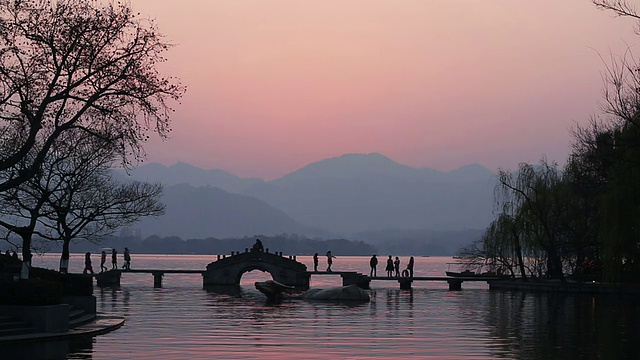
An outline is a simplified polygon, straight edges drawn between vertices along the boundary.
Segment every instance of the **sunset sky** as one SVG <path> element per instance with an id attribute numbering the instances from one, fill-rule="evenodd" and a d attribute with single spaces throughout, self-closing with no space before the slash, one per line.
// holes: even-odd
<path id="1" fill-rule="evenodd" d="M 348 153 L 379 152 L 404 165 L 449 170 L 475 162 L 494 170 L 515 168 L 520 161 L 535 162 L 544 155 L 563 164 L 570 149 L 571 127 L 601 113 L 597 102 L 602 101 L 603 74 L 611 56 L 621 54 L 640 39 L 634 32 L 635 21 L 598 10 L 587 0 L 485 1 L 471 0 L 187 0 L 130 0 L 135 10 L 156 20 L 161 31 L 176 46 L 167 53 L 168 61 L 160 67 L 165 74 L 179 77 L 189 90 L 174 114 L 171 139 L 164 142 L 154 139 L 147 145 L 148 161 L 170 165 L 182 160 L 206 169 L 222 169 L 244 177 L 276 178 L 312 162 Z"/>

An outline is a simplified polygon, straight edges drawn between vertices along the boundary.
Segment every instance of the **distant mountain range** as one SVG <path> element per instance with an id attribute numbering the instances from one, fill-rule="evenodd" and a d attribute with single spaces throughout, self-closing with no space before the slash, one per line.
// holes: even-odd
<path id="1" fill-rule="evenodd" d="M 460 231 L 486 228 L 492 219 L 493 189 L 496 183 L 496 175 L 480 165 L 470 165 L 448 172 L 402 165 L 378 153 L 365 154 L 349 154 L 313 163 L 273 181 L 266 181 L 255 178 L 242 178 L 222 170 L 204 170 L 186 163 L 179 163 L 169 167 L 159 164 L 150 164 L 133 169 L 129 174 L 118 173 L 130 179 L 163 183 L 165 187 L 163 201 L 167 208 L 166 214 L 158 219 L 146 219 L 135 226 L 143 235 L 178 236 L 183 238 L 232 237 L 252 236 L 256 234 L 272 235 L 282 233 L 295 233 L 312 237 L 353 236 L 357 233 L 385 232 L 394 229 L 399 230 Z"/>
<path id="2" fill-rule="evenodd" d="M 305 234 L 322 237 L 330 234 L 326 231 L 303 225 L 289 217 L 286 213 L 254 197 L 230 193 L 216 187 L 208 186 L 195 187 L 185 183 L 165 187 L 162 201 L 166 207 L 166 212 L 164 216 L 157 218 L 146 218 L 135 225 L 148 235 L 177 236 L 187 239 L 198 238 L 202 239 L 210 237 L 225 238 L 238 237 L 257 234 L 265 234 L 269 235 L 286 233 Z"/>

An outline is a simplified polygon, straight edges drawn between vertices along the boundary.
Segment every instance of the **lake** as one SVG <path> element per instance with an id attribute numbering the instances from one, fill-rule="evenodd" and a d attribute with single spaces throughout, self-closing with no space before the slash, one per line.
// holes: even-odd
<path id="1" fill-rule="evenodd" d="M 371 302 L 362 304 L 310 302 L 300 300 L 271 304 L 252 284 L 272 278 L 268 273 L 253 271 L 243 274 L 240 294 L 220 294 L 202 290 L 202 277 L 197 274 L 165 274 L 162 288 L 153 288 L 153 275 L 124 273 L 120 288 L 94 288 L 99 312 L 126 317 L 125 325 L 118 330 L 91 338 L 15 345 L 0 345 L 0 357 L 10 359 L 254 359 L 398 359 L 405 358 L 428 359 L 535 359 L 568 358 L 636 359 L 640 351 L 640 309 L 638 297 L 570 294 L 543 294 L 503 291 L 489 291 L 486 283 L 463 283 L 463 291 L 449 291 L 447 282 L 414 282 L 412 290 L 400 290 L 397 281 L 371 281 Z M 188 255 L 152 255 L 132 254 L 132 268 L 204 269 L 216 256 Z M 416 257 L 415 276 L 443 276 L 451 257 Z M 368 257 L 335 256 L 333 270 L 368 272 Z M 337 276 L 311 276 L 311 287 L 341 286 L 341 277 Z M 59 255 L 34 256 L 34 266 L 57 269 Z M 82 272 L 83 254 L 72 254 L 70 272 Z M 300 256 L 296 258 L 312 269 L 312 257 Z M 94 269 L 100 269 L 98 254 L 93 257 Z M 383 256 L 377 273 L 384 274 Z M 326 267 L 325 259 L 321 258 L 321 271 Z M 402 257 L 402 269 L 409 257 Z"/>

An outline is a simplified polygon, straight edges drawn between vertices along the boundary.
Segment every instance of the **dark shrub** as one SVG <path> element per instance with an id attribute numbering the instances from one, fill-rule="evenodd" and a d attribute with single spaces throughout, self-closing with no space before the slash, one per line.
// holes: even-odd
<path id="1" fill-rule="evenodd" d="M 24 280 L 5 282 L 7 281 L 0 282 L 0 305 L 32 305 L 36 306 L 61 304 L 64 293 L 60 283 L 37 279 Z"/>
<path id="2" fill-rule="evenodd" d="M 65 295 L 76 296 L 84 296 L 93 294 L 93 284 L 92 277 L 88 275 L 78 274 L 62 274 L 54 270 L 38 268 L 35 267 L 30 269 L 30 278 L 56 282 L 58 282 L 63 289 Z"/>

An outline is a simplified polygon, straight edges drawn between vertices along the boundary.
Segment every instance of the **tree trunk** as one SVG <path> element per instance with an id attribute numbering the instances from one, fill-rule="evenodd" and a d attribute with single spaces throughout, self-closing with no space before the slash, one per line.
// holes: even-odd
<path id="1" fill-rule="evenodd" d="M 61 273 L 68 273 L 69 260 L 70 256 L 70 252 L 69 247 L 70 241 L 66 240 L 63 240 L 63 247 L 60 262 L 60 267 L 59 269 Z"/>
<path id="2" fill-rule="evenodd" d="M 21 279 L 29 279 L 29 272 L 31 265 L 31 260 L 32 256 L 31 251 L 31 240 L 32 235 L 31 232 L 19 232 L 19 234 L 22 239 L 22 266 L 20 276 Z"/>
<path id="3" fill-rule="evenodd" d="M 514 231 L 513 234 L 514 241 L 514 245 L 517 257 L 518 265 L 523 281 L 528 281 L 524 265 L 524 262 L 522 254 L 522 250 L 521 246 L 517 232 Z"/>
<path id="4" fill-rule="evenodd" d="M 554 246 L 553 245 L 547 248 L 547 277 L 554 279 L 559 279 L 564 282 L 565 280 L 564 275 L 562 269 L 562 263 L 560 259 Z"/>

